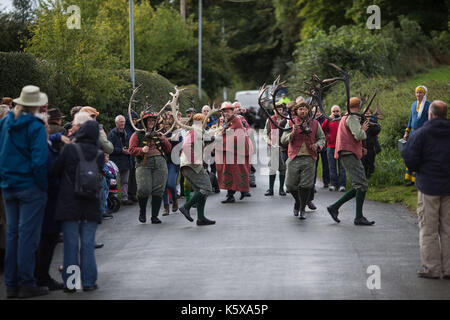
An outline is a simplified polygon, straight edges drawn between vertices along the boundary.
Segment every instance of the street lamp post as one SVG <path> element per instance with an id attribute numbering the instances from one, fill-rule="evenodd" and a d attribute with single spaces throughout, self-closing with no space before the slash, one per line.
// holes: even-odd
<path id="1" fill-rule="evenodd" d="M 134 36 L 133 9 L 133 0 L 129 0 L 129 21 L 130 27 L 129 25 L 130 33 L 130 72 L 133 89 L 135 88 L 135 79 L 134 58 Z"/>
<path id="2" fill-rule="evenodd" d="M 198 42 L 199 40 L 198 47 L 198 93 L 199 99 L 201 99 L 202 93 L 201 94 L 202 86 L 202 0 L 199 0 L 199 33 Z"/>

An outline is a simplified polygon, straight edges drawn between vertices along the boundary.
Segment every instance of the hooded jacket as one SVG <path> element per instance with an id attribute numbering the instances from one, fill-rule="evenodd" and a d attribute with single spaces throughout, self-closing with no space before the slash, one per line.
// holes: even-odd
<path id="1" fill-rule="evenodd" d="M 131 169 L 131 156 L 123 153 L 123 147 L 129 148 L 129 140 L 131 136 L 128 136 L 127 132 L 124 129 L 121 133 L 116 127 L 109 132 L 107 137 L 109 141 L 113 144 L 114 150 L 110 155 L 110 159 L 117 165 L 120 171 L 125 171 Z"/>
<path id="2" fill-rule="evenodd" d="M 0 120 L 0 188 L 15 188 L 20 189 L 29 188 L 36 185 L 44 191 L 47 191 L 47 158 L 48 154 L 47 141 L 47 136 L 44 124 L 39 118 L 30 113 L 22 113 L 15 121 L 13 112 L 10 112 L 7 117 Z"/>
<path id="3" fill-rule="evenodd" d="M 74 186 L 76 169 L 80 160 L 74 145 L 71 143 L 64 146 L 59 156 L 56 160 L 51 171 L 51 175 L 59 177 L 61 182 L 56 208 L 55 220 L 60 221 L 77 221 L 84 220 L 101 223 L 100 199 L 87 199 L 74 195 Z M 96 157 L 100 149 L 98 144 L 99 134 L 99 124 L 95 121 L 87 121 L 77 132 L 75 136 L 75 142 L 80 145 L 86 160 L 90 161 Z M 97 158 L 98 169 L 101 174 L 105 159 L 102 155 Z"/>
<path id="4" fill-rule="evenodd" d="M 428 121 L 412 135 L 410 137 L 402 153 L 406 166 L 411 170 L 416 172 L 416 186 L 424 194 L 435 196 L 443 196 L 450 195 L 450 121 L 446 119 L 436 118 Z"/>

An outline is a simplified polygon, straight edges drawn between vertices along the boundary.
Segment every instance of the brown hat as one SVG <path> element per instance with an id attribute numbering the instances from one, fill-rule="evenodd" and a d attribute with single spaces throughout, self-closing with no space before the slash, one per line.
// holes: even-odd
<path id="1" fill-rule="evenodd" d="M 12 104 L 13 99 L 9 97 L 3 97 L 1 103 L 1 104 L 5 104 L 9 105 Z"/>
<path id="2" fill-rule="evenodd" d="M 361 100 L 357 97 L 352 97 L 351 99 L 350 97 L 349 108 L 359 108 L 361 104 Z"/>
<path id="3" fill-rule="evenodd" d="M 80 112 L 86 112 L 90 114 L 91 116 L 93 115 L 98 116 L 99 114 L 95 108 L 88 106 L 84 106 L 86 107 L 81 108 Z"/>
<path id="4" fill-rule="evenodd" d="M 234 109 L 235 107 L 229 102 L 223 102 L 220 109 L 221 111 L 223 110 L 230 109 Z"/>
<path id="5" fill-rule="evenodd" d="M 49 116 L 48 120 L 55 120 L 65 118 L 61 112 L 59 108 L 53 108 L 48 110 L 48 116 Z"/>

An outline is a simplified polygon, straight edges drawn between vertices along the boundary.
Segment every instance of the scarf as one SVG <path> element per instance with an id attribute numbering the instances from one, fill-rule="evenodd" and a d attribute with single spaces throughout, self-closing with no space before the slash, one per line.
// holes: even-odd
<path id="1" fill-rule="evenodd" d="M 421 85 L 422 86 L 418 86 L 415 90 L 417 93 L 417 91 L 421 91 L 425 93 L 421 102 L 417 101 L 416 111 L 418 112 L 418 119 L 420 119 L 425 105 L 427 99 L 426 95 L 427 93 L 427 89 L 425 86 Z"/>

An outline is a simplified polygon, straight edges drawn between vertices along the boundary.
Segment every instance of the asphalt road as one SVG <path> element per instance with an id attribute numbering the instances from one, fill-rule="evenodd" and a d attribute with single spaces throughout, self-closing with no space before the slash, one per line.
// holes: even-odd
<path id="1" fill-rule="evenodd" d="M 264 197 L 268 184 L 268 176 L 257 175 L 257 188 L 251 188 L 252 197 L 232 204 L 221 204 L 225 191 L 209 197 L 206 206 L 206 216 L 217 221 L 216 225 L 199 227 L 189 222 L 179 213 L 163 217 L 160 225 L 138 223 L 138 206 L 124 207 L 113 218 L 100 225 L 97 234 L 97 240 L 105 244 L 104 248 L 96 250 L 99 290 L 87 293 L 80 291 L 74 294 L 55 292 L 38 299 L 291 299 L 295 300 L 316 299 L 450 299 L 450 281 L 417 278 L 416 272 L 420 266 L 418 230 L 415 214 L 400 206 L 366 201 L 364 207 L 365 216 L 376 221 L 375 227 L 353 226 L 355 207 L 354 200 L 341 207 L 341 223 L 336 225 L 324 208 L 343 194 L 322 189 L 322 184 L 318 180 L 315 204 L 319 209 L 307 212 L 307 220 L 301 221 L 292 215 L 293 199 L 289 194 L 285 197 Z M 369 266 L 378 266 L 381 289 L 368 289 L 367 281 L 372 274 L 367 273 Z M 57 265 L 62 264 L 62 244 L 56 250 L 51 274 L 58 279 Z M 3 279 L 1 279 L 0 300 L 5 298 Z M 195 208 L 191 212 L 195 218 Z"/>

